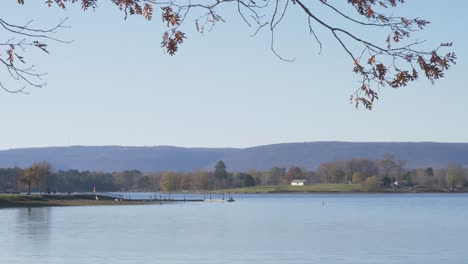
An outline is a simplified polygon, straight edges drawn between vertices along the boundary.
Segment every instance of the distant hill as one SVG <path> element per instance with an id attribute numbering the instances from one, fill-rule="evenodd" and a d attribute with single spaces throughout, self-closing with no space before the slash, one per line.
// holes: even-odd
<path id="1" fill-rule="evenodd" d="M 192 171 L 198 169 L 211 169 L 217 160 L 224 160 L 230 171 L 264 170 L 277 166 L 286 168 L 295 165 L 309 169 L 313 169 L 323 162 L 356 158 L 378 159 L 387 154 L 392 154 L 401 159 L 407 161 L 407 167 L 441 167 L 450 162 L 456 162 L 468 167 L 468 143 L 435 143 L 431 142 L 413 143 L 363 143 L 341 142 L 311 142 L 309 143 L 290 143 L 261 146 L 249 148 L 185 148 L 165 146 L 151 147 L 132 147 L 110 146 L 99 147 L 89 146 L 55 147 L 16 149 L 0 151 L 0 167 L 11 167 L 15 166 L 24 167 L 34 162 L 41 161 L 48 161 L 52 164 L 54 169 L 69 169 L 103 171 L 118 171 L 136 169 L 147 172 L 171 170 L 178 171 Z"/>

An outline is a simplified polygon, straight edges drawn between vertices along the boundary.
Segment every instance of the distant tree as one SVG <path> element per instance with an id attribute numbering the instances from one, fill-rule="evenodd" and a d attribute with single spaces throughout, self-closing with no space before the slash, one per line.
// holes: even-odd
<path id="1" fill-rule="evenodd" d="M 159 173 L 153 173 L 155 174 L 150 174 L 148 175 L 149 181 L 149 190 L 152 191 L 159 191 L 161 189 L 160 186 L 161 174 Z"/>
<path id="2" fill-rule="evenodd" d="M 317 175 L 315 171 L 311 171 L 305 170 L 304 173 L 304 179 L 308 181 L 310 185 L 311 184 L 316 183 L 320 183 L 320 178 L 318 174 Z"/>
<path id="3" fill-rule="evenodd" d="M 85 190 L 89 190 L 93 187 L 95 187 L 97 191 L 116 191 L 118 190 L 115 185 L 113 179 L 112 174 L 110 173 L 98 172 L 92 172 L 91 174 L 87 175 L 88 179 L 88 184 L 89 185 L 84 188 Z M 138 176 L 133 179 L 138 180 Z M 134 182 L 132 185 L 136 185 Z"/>
<path id="4" fill-rule="evenodd" d="M 290 184 L 291 181 L 295 179 L 302 179 L 304 178 L 304 174 L 302 169 L 300 167 L 296 166 L 291 166 L 286 175 L 286 184 Z"/>
<path id="5" fill-rule="evenodd" d="M 379 187 L 378 180 L 377 176 L 373 176 L 366 179 L 363 185 L 363 190 L 366 191 L 371 192 L 375 192 L 379 190 Z"/>
<path id="6" fill-rule="evenodd" d="M 194 189 L 199 190 L 212 190 L 214 187 L 214 183 L 215 179 L 214 178 L 213 173 L 205 171 L 199 170 L 198 170 L 191 174 L 193 179 L 192 185 Z"/>
<path id="7" fill-rule="evenodd" d="M 150 178 L 148 176 L 145 176 L 141 177 L 138 181 L 138 189 L 141 190 L 150 190 L 151 185 Z"/>
<path id="8" fill-rule="evenodd" d="M 322 182 L 325 183 L 343 183 L 344 181 L 345 173 L 343 165 L 343 162 L 342 162 L 336 161 L 338 162 L 328 162 L 320 164 L 317 169 L 316 172 L 320 177 Z"/>
<path id="9" fill-rule="evenodd" d="M 161 190 L 167 192 L 175 191 L 177 189 L 178 181 L 178 175 L 174 172 L 164 172 L 162 175 L 162 177 L 160 183 Z"/>
<path id="10" fill-rule="evenodd" d="M 126 170 L 126 171 L 114 173 L 113 174 L 114 183 L 117 188 L 122 191 L 128 191 L 132 189 L 137 185 L 139 180 L 143 175 L 140 171 L 136 170 Z"/>
<path id="11" fill-rule="evenodd" d="M 456 163 L 448 163 L 446 167 L 446 172 L 447 176 L 446 177 L 446 181 L 447 185 L 451 188 L 455 188 L 460 187 L 465 185 L 465 171 L 461 165 Z"/>
<path id="12" fill-rule="evenodd" d="M 360 183 L 361 181 L 361 176 L 359 172 L 355 172 L 352 177 L 352 183 Z"/>
<path id="13" fill-rule="evenodd" d="M 19 179 L 23 170 L 17 167 L 16 167 L 14 168 L 10 168 L 0 169 L 0 192 L 4 191 L 5 192 L 9 192 L 18 190 L 18 187 Z"/>
<path id="14" fill-rule="evenodd" d="M 268 172 L 267 186 L 268 185 L 280 185 L 283 179 L 287 173 L 285 168 L 273 167 Z"/>
<path id="15" fill-rule="evenodd" d="M 433 187 L 436 185 L 435 182 L 434 172 L 432 168 L 425 168 L 427 169 L 421 168 L 411 169 L 410 174 L 412 175 L 412 179 L 413 183 L 419 185 L 423 185 L 427 187 Z"/>
<path id="16" fill-rule="evenodd" d="M 244 177 L 243 184 L 246 187 L 250 187 L 255 186 L 255 180 L 253 176 L 248 174 Z"/>
<path id="17" fill-rule="evenodd" d="M 446 170 L 442 168 L 443 169 L 438 169 L 434 171 L 434 179 L 436 187 L 442 189 L 447 187 L 446 176 Z"/>
<path id="18" fill-rule="evenodd" d="M 387 154 L 380 160 L 378 160 L 379 169 L 379 173 L 381 177 L 385 177 L 386 176 L 391 177 L 392 175 L 392 170 L 395 168 L 396 164 L 394 155 Z"/>
<path id="19" fill-rule="evenodd" d="M 427 169 L 426 167 L 426 175 L 430 177 L 433 177 L 434 175 L 434 171 L 432 167 L 428 167 Z"/>
<path id="20" fill-rule="evenodd" d="M 404 169 L 405 164 L 406 166 L 406 162 L 398 159 L 393 155 L 389 154 L 387 154 L 380 160 L 378 160 L 379 172 L 380 177 L 384 177 L 387 176 L 391 178 L 395 178 L 397 182 L 398 181 L 401 181 L 403 176 L 405 172 Z"/>
<path id="21" fill-rule="evenodd" d="M 238 174 L 242 176 L 242 182 L 241 186 L 243 186 L 243 179 L 246 177 L 244 176 L 250 175 L 254 178 L 256 185 L 259 185 L 266 184 L 266 183 L 268 179 L 268 175 L 265 171 L 253 170 L 249 170 L 248 172 L 244 173 L 240 172 L 242 173 Z M 226 183 L 229 184 L 229 182 Z"/>
<path id="22" fill-rule="evenodd" d="M 56 184 L 56 189 L 62 191 L 70 191 L 87 192 L 92 191 L 94 186 L 97 191 L 121 191 L 126 189 L 120 185 L 118 187 L 114 184 L 118 183 L 117 178 L 124 175 L 119 173 L 110 173 L 96 172 L 86 171 L 70 170 L 64 171 L 60 170 L 52 174 L 55 178 Z M 123 177 L 121 180 L 123 181 Z"/>
<path id="23" fill-rule="evenodd" d="M 215 165 L 214 176 L 216 179 L 221 181 L 222 180 L 226 179 L 228 174 L 227 172 L 227 168 L 224 162 L 222 161 L 218 161 Z"/>
<path id="24" fill-rule="evenodd" d="M 395 14 L 405 1 L 401 0 L 349 0 L 341 4 L 336 2 L 323 0 L 317 1 L 293 0 L 289 1 L 245 0 L 120 0 L 109 0 L 124 13 L 124 17 L 135 15 L 151 20 L 155 12 L 159 12 L 166 30 L 162 37 L 161 47 L 170 55 L 174 55 L 186 38 L 186 34 L 180 30 L 183 22 L 192 21 L 199 32 L 209 31 L 220 21 L 225 21 L 220 12 L 237 13 L 255 35 L 262 29 L 268 29 L 271 35 L 271 51 L 282 60 L 293 61 L 284 58 L 277 51 L 274 44 L 276 30 L 287 13 L 291 11 L 294 16 L 301 16 L 312 37 L 316 40 L 321 51 L 322 45 L 318 32 L 327 34 L 347 55 L 353 70 L 358 76 L 359 83 L 350 99 L 357 107 L 362 104 L 366 109 L 372 109 L 374 101 L 378 99 L 378 92 L 382 87 L 401 88 L 416 80 L 422 75 L 432 82 L 443 77 L 446 71 L 455 63 L 456 56 L 452 51 L 443 55 L 442 50 L 452 46 L 452 43 L 444 43 L 428 49 L 424 40 L 412 39 L 414 33 L 419 38 L 418 32 L 424 29 L 430 22 L 423 19 L 402 17 Z M 1 53 L 5 55 L 0 61 L 4 72 L 21 85 L 19 89 L 12 89 L 4 82 L 0 82 L 0 87 L 9 92 L 22 92 L 25 86 L 41 87 L 45 85 L 42 74 L 36 72 L 34 67 L 29 64 L 25 54 L 29 47 L 36 48 L 48 53 L 47 41 L 62 41 L 53 35 L 56 31 L 65 27 L 63 21 L 49 28 L 34 27 L 32 21 L 18 26 L 0 18 L 0 24 L 3 29 L 4 40 L 0 44 L 4 49 Z M 56 6 L 64 10 L 68 4 L 79 3 L 84 11 L 98 8 L 97 0 L 46 0 L 48 7 Z M 19 4 L 25 4 L 26 0 L 17 0 Z M 293 28 L 304 26 L 293 24 Z M 342 20 L 332 20 L 337 16 Z"/>
<path id="25" fill-rule="evenodd" d="M 375 161 L 366 159 L 352 159 L 344 162 L 345 180 L 348 181 L 353 179 L 351 179 L 355 173 L 358 173 L 361 178 L 359 182 L 363 179 L 365 179 L 374 175 L 378 175 L 378 167 Z"/>
<path id="26" fill-rule="evenodd" d="M 35 182 L 36 187 L 38 188 L 40 192 L 44 192 L 49 193 L 51 190 L 52 178 L 51 165 L 47 162 L 38 162 L 40 163 L 35 163 L 31 165 L 34 176 L 33 178 Z"/>
<path id="27" fill-rule="evenodd" d="M 192 182 L 191 175 L 189 174 L 184 174 L 179 176 L 178 186 L 178 190 L 185 190 L 185 191 L 193 189 L 192 188 Z"/>
<path id="28" fill-rule="evenodd" d="M 414 172 L 415 171 L 412 170 L 404 172 L 402 177 L 399 177 L 399 180 L 394 178 L 391 179 L 394 181 L 406 181 L 411 187 L 414 183 L 414 179 L 415 177 Z"/>
<path id="29" fill-rule="evenodd" d="M 382 181 L 383 185 L 389 187 L 387 186 L 391 186 L 392 182 L 392 179 L 390 177 L 386 176 L 382 179 Z"/>
<path id="30" fill-rule="evenodd" d="M 33 163 L 29 168 L 25 168 L 18 179 L 20 184 L 27 187 L 27 192 L 30 196 L 31 190 L 34 186 L 37 190 L 41 192 L 50 191 L 51 177 L 52 172 L 51 171 L 51 167 L 49 163 L 45 162 L 41 162 L 37 163 Z"/>
<path id="31" fill-rule="evenodd" d="M 27 194 L 30 195 L 32 186 L 33 178 L 32 167 L 30 167 L 22 170 L 22 172 L 18 180 L 19 180 L 19 185 L 26 186 L 27 190 Z"/>

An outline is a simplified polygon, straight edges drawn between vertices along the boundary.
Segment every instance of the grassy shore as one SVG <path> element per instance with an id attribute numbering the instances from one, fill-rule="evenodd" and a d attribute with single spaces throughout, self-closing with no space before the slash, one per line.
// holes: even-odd
<path id="1" fill-rule="evenodd" d="M 270 186 L 247 187 L 243 188 L 228 189 L 213 191 L 213 193 L 228 193 L 257 194 L 280 193 L 464 193 L 468 192 L 468 187 L 463 189 L 456 190 L 442 189 L 431 189 L 424 187 L 404 187 L 394 188 L 390 187 L 384 188 L 379 188 L 379 190 L 371 192 L 363 190 L 360 184 L 311 184 L 304 186 L 292 186 L 288 185 Z"/>
<path id="2" fill-rule="evenodd" d="M 358 184 L 310 184 L 312 185 L 300 186 L 292 186 L 288 185 L 272 186 L 246 187 L 244 188 L 228 189 L 215 191 L 215 193 L 252 193 L 343 193 L 360 192 L 361 186 Z"/>
<path id="3" fill-rule="evenodd" d="M 14 194 L 0 194 L 0 208 L 25 207 L 33 207 L 56 206 L 88 206 L 111 205 L 131 205 L 154 204 L 160 204 L 160 201 L 121 201 L 123 200 L 116 201 L 112 199 L 102 199 L 96 200 L 94 195 L 66 195 L 46 196 L 36 195 Z"/>

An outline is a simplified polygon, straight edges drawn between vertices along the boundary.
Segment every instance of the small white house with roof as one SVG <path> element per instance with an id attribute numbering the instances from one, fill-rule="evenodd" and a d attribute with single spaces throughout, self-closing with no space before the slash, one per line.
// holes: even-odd
<path id="1" fill-rule="evenodd" d="M 308 181 L 304 179 L 295 179 L 297 180 L 292 180 L 291 182 L 291 186 L 303 186 L 308 184 Z"/>

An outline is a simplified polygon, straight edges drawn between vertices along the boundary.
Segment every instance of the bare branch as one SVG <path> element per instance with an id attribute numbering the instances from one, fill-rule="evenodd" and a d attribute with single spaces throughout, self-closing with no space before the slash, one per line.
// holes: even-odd
<path id="1" fill-rule="evenodd" d="M 163 22 L 167 28 L 160 45 L 169 55 L 174 55 L 187 36 L 179 29 L 187 21 L 194 21 L 197 29 L 202 34 L 206 31 L 210 31 L 220 22 L 225 22 L 221 13 L 232 7 L 231 11 L 235 12 L 249 28 L 253 28 L 252 36 L 256 36 L 260 30 L 268 26 L 271 35 L 270 48 L 274 55 L 284 61 L 294 61 L 294 59 L 286 59 L 277 52 L 275 45 L 276 28 L 283 22 L 287 12 L 305 15 L 310 35 L 313 35 L 320 48 L 319 55 L 324 47 L 316 33 L 316 29 L 323 29 L 331 35 L 351 59 L 353 64 L 353 70 L 360 78 L 360 86 L 351 96 L 351 102 L 358 106 L 362 104 L 368 109 L 372 109 L 374 101 L 378 99 L 378 93 L 382 87 L 401 88 L 416 80 L 423 75 L 432 82 L 443 77 L 445 73 L 456 62 L 456 55 L 452 52 L 441 55 L 441 50 L 452 47 L 452 43 L 443 43 L 430 50 L 420 48 L 425 41 L 411 41 L 412 33 L 423 30 L 430 22 L 418 18 L 410 19 L 393 15 L 390 9 L 403 4 L 406 0 L 348 0 L 346 3 L 352 6 L 355 12 L 344 12 L 326 0 L 316 0 L 321 3 L 313 8 L 309 8 L 315 1 L 291 0 L 109 0 L 124 14 L 124 18 L 134 15 L 141 16 L 148 20 L 152 20 L 155 10 L 160 11 Z M 1 64 L 14 80 L 22 82 L 27 86 L 40 87 L 44 85 L 41 78 L 42 74 L 36 74 L 32 66 L 21 68 L 16 65 L 26 65 L 24 54 L 30 46 L 48 52 L 46 41 L 69 43 L 51 35 L 66 27 L 63 20 L 53 27 L 46 29 L 32 27 L 33 20 L 29 20 L 22 26 L 11 24 L 0 18 L 0 30 L 4 31 L 7 41 L 0 42 L 0 46 L 6 53 L 6 58 L 0 56 Z M 47 5 L 65 9 L 68 4 L 79 3 L 84 11 L 97 8 L 96 0 L 46 0 Z M 331 18 L 321 19 L 317 6 L 330 11 L 341 19 L 331 24 Z M 361 32 L 369 28 L 382 35 L 384 42 L 373 41 Z M 351 24 L 363 30 L 349 30 L 346 24 Z M 24 87 L 17 90 L 6 89 L 3 82 L 0 87 L 7 91 L 23 91 Z M 299 6 L 294 11 L 290 8 L 291 4 Z M 339 24 L 342 19 L 349 23 Z M 18 2 L 24 5 L 24 0 Z"/>

